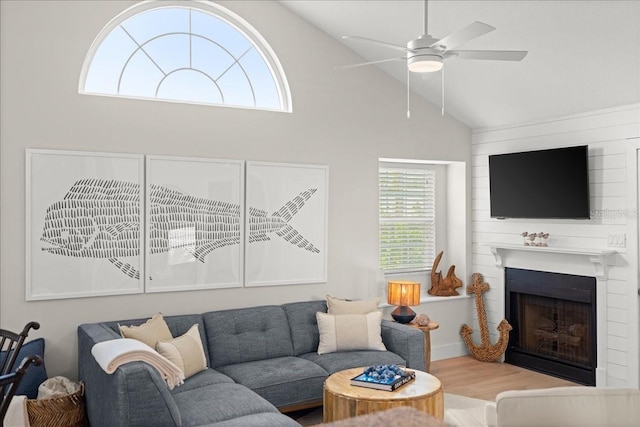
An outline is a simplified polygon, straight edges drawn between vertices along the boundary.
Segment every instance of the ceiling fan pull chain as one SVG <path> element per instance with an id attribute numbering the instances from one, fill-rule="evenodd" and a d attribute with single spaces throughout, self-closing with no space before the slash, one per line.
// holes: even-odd
<path id="1" fill-rule="evenodd" d="M 441 112 L 442 116 L 444 116 L 445 110 L 445 102 L 444 85 L 444 81 L 445 67 L 443 67 L 441 73 L 441 80 L 442 100 L 442 108 Z"/>
<path id="2" fill-rule="evenodd" d="M 407 69 L 407 117 L 409 120 L 410 116 L 410 73 L 408 67 Z"/>

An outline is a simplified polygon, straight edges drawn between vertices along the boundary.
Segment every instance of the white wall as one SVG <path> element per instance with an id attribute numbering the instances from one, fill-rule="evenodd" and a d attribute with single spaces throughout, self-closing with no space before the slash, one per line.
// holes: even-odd
<path id="1" fill-rule="evenodd" d="M 107 22 L 134 2 L 110 1 L 4 1 L 0 2 L 1 28 L 1 95 L 1 189 L 0 327 L 19 330 L 27 321 L 38 320 L 43 326 L 34 336 L 45 336 L 47 369 L 50 375 L 76 376 L 76 328 L 80 323 L 148 316 L 160 310 L 166 315 L 322 298 L 327 294 L 358 299 L 370 296 L 378 275 L 378 161 L 380 157 L 467 162 L 463 209 L 470 209 L 470 130 L 449 117 L 441 117 L 439 109 L 412 96 L 412 119 L 406 119 L 405 89 L 374 67 L 335 72 L 332 67 L 362 60 L 341 45 L 296 16 L 275 1 L 220 2 L 246 19 L 265 37 L 279 57 L 292 88 L 293 114 L 78 95 L 77 90 L 79 73 L 85 54 L 96 35 Z M 320 164 L 330 165 L 329 212 L 329 281 L 325 284 L 182 292 L 30 302 L 25 302 L 25 183 L 24 148 L 41 148 L 152 154 Z M 415 311 L 429 313 L 442 327 L 432 334 L 434 347 L 460 344 L 458 331 L 470 306 L 468 298 L 439 302 Z M 449 249 L 465 255 L 468 245 Z"/>
<path id="2" fill-rule="evenodd" d="M 491 242 L 522 244 L 522 231 L 550 233 L 548 246 L 586 248 L 607 248 L 609 234 L 626 234 L 629 224 L 638 221 L 635 199 L 628 191 L 628 177 L 628 147 L 633 139 L 640 137 L 640 104 L 537 122 L 491 129 L 473 130 L 472 142 L 472 227 L 473 271 L 481 272 L 489 284 L 501 283 L 494 258 L 485 244 Z M 489 209 L 489 182 L 488 155 L 585 144 L 589 145 L 590 204 L 593 217 L 589 220 L 559 220 L 491 219 Z M 607 298 L 607 386 L 638 386 L 638 369 L 639 361 L 637 320 L 638 316 L 637 271 L 633 271 L 637 263 L 637 235 L 627 235 L 629 250 L 625 247 L 610 248 L 618 251 L 610 268 L 606 294 Z M 497 315 L 499 305 L 505 303 L 496 299 L 497 291 L 491 289 L 486 295 L 490 331 L 494 331 L 500 320 Z M 544 167 L 540 169 L 531 173 L 544 173 Z"/>

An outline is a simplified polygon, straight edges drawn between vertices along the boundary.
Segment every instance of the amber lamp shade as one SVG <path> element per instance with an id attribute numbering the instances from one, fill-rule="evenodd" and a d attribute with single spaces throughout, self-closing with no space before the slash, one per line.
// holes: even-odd
<path id="1" fill-rule="evenodd" d="M 387 302 L 391 305 L 395 305 L 399 306 L 391 313 L 392 318 L 399 323 L 408 323 L 412 321 L 416 314 L 409 306 L 416 306 L 420 304 L 420 283 L 408 281 L 389 281 L 388 285 Z"/>

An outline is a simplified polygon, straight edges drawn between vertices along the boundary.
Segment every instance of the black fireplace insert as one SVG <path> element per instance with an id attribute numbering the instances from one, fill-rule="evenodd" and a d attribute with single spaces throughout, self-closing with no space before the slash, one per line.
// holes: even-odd
<path id="1" fill-rule="evenodd" d="M 505 310 L 506 318 L 513 327 L 505 355 L 505 362 L 576 382 L 587 385 L 595 385 L 595 375 L 597 350 L 596 343 L 596 279 L 592 277 L 510 268 L 505 268 Z"/>

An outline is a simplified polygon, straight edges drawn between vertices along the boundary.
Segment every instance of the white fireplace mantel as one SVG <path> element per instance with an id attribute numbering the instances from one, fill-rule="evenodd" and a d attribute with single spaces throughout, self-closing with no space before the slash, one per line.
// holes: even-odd
<path id="1" fill-rule="evenodd" d="M 613 256 L 618 251 L 610 249 L 588 248 L 550 247 L 529 246 L 506 243 L 491 243 L 487 245 L 495 258 L 496 265 L 501 268 L 505 267 L 504 262 L 505 254 L 511 251 L 517 251 L 537 253 L 543 253 L 563 255 L 572 255 L 586 258 L 590 262 L 595 266 L 595 276 L 600 279 L 606 279 L 608 275 L 608 266 Z"/>

